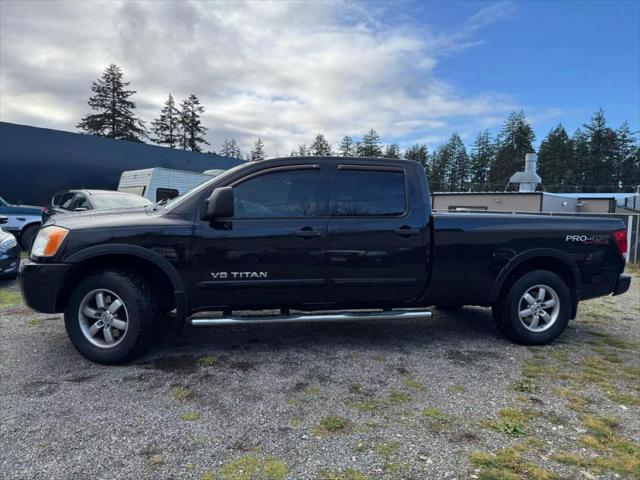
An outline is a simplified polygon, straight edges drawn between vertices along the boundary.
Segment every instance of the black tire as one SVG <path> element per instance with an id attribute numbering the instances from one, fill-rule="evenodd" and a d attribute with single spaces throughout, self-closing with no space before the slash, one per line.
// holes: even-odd
<path id="1" fill-rule="evenodd" d="M 20 244 L 22 248 L 28 252 L 30 252 L 32 246 L 36 236 L 40 227 L 39 225 L 29 225 L 23 229 L 20 235 Z"/>
<path id="2" fill-rule="evenodd" d="M 65 325 L 69 338 L 74 346 L 84 357 L 95 362 L 105 364 L 118 364 L 128 362 L 143 355 L 153 343 L 154 337 L 154 329 L 160 318 L 160 313 L 157 300 L 147 281 L 136 273 L 123 270 L 106 270 L 92 275 L 85 279 L 73 290 L 65 310 Z M 128 325 L 126 331 L 115 346 L 97 346 L 88 339 L 80 326 L 81 322 L 79 310 L 82 300 L 92 292 L 101 289 L 109 290 L 119 297 L 125 305 Z"/>
<path id="3" fill-rule="evenodd" d="M 510 340 L 516 343 L 526 345 L 541 345 L 550 343 L 563 333 L 569 321 L 571 310 L 571 293 L 565 281 L 558 275 L 549 271 L 537 270 L 526 273 L 521 276 L 510 279 L 504 287 L 497 302 L 492 307 L 492 312 L 497 329 Z M 533 331 L 524 324 L 526 320 L 521 320 L 519 312 L 523 306 L 527 308 L 524 297 L 525 293 L 540 286 L 546 287 L 547 294 L 552 296 L 552 292 L 556 293 L 557 303 L 554 297 L 554 303 L 559 305 L 555 318 L 546 329 L 539 331 Z M 537 328 L 545 327 L 540 319 L 541 324 Z M 550 317 L 554 317 L 553 313 Z"/>

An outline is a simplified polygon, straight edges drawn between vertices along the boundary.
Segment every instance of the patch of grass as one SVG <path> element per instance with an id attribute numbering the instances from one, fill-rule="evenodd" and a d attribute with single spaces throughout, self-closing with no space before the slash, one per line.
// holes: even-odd
<path id="1" fill-rule="evenodd" d="M 354 394 L 358 394 L 362 393 L 363 389 L 363 386 L 359 383 L 352 383 L 349 387 L 349 393 Z"/>
<path id="2" fill-rule="evenodd" d="M 349 430 L 351 427 L 351 422 L 343 417 L 332 415 L 333 416 L 328 416 L 321 419 L 319 424 L 316 428 L 315 433 L 321 435 L 327 433 L 342 433 Z"/>
<path id="3" fill-rule="evenodd" d="M 246 455 L 225 464 L 218 470 L 217 475 L 211 472 L 207 472 L 208 477 L 203 476 L 202 479 L 231 480 L 284 480 L 288 471 L 286 464 L 280 459 L 273 457 L 268 457 L 263 460 L 252 455 Z"/>
<path id="4" fill-rule="evenodd" d="M 383 356 L 379 355 L 374 355 L 372 358 L 373 361 L 380 363 L 384 362 L 387 359 Z"/>
<path id="5" fill-rule="evenodd" d="M 416 390 L 425 391 L 427 387 L 423 384 L 412 379 L 407 378 L 409 379 L 405 379 L 403 383 L 406 387 L 411 388 Z"/>
<path id="6" fill-rule="evenodd" d="M 303 422 L 301 419 L 297 418 L 292 418 L 291 420 L 290 418 L 289 424 L 293 427 L 297 427 L 301 426 Z"/>
<path id="7" fill-rule="evenodd" d="M 202 415 L 198 412 L 192 411 L 190 412 L 184 412 L 179 415 L 178 418 L 183 421 L 195 421 L 200 419 Z"/>
<path id="8" fill-rule="evenodd" d="M 180 386 L 176 386 L 171 389 L 171 394 L 175 399 L 180 400 L 186 400 L 192 397 L 193 394 L 191 390 L 187 387 Z"/>
<path id="9" fill-rule="evenodd" d="M 514 390 L 519 392 L 526 393 L 534 393 L 539 390 L 538 386 L 531 380 L 526 378 L 519 382 L 514 385 Z"/>
<path id="10" fill-rule="evenodd" d="M 621 393 L 613 387 L 609 386 L 610 387 L 605 388 L 605 396 L 610 400 L 615 403 L 620 405 L 631 406 L 640 406 L 640 399 L 637 395 L 625 394 Z"/>
<path id="11" fill-rule="evenodd" d="M 409 402 L 413 400 L 413 398 L 408 394 L 400 391 L 394 390 L 392 390 L 389 394 L 389 401 L 394 404 L 397 404 Z"/>
<path id="12" fill-rule="evenodd" d="M 42 320 L 38 319 L 30 319 L 32 320 L 28 320 L 27 324 L 30 326 L 34 327 L 38 327 L 43 325 L 43 324 Z"/>
<path id="13" fill-rule="evenodd" d="M 0 307 L 15 306 L 21 304 L 22 300 L 21 295 L 19 291 L 14 291 L 6 289 L 0 289 Z"/>
<path id="14" fill-rule="evenodd" d="M 371 412 L 376 410 L 380 408 L 380 402 L 374 399 L 372 400 L 365 400 L 359 401 L 352 403 L 353 407 L 362 412 Z"/>
<path id="15" fill-rule="evenodd" d="M 382 457 L 387 458 L 393 455 L 399 450 L 401 446 L 399 442 L 390 442 L 386 443 L 379 444 L 376 448 L 376 452 Z"/>
<path id="16" fill-rule="evenodd" d="M 316 396 L 320 394 L 321 393 L 321 389 L 318 387 L 312 386 L 308 386 L 310 387 L 306 387 L 305 390 L 304 390 L 307 395 Z"/>
<path id="17" fill-rule="evenodd" d="M 522 366 L 522 375 L 527 379 L 541 378 L 564 379 L 569 379 L 570 375 L 566 372 L 562 371 L 555 367 L 549 365 L 547 359 L 534 358 L 525 361 Z"/>
<path id="18" fill-rule="evenodd" d="M 288 397 L 286 401 L 288 405 L 295 406 L 300 406 L 302 403 L 300 399 L 293 397 Z"/>
<path id="19" fill-rule="evenodd" d="M 592 346 L 592 350 L 597 353 L 606 361 L 612 363 L 622 363 L 623 361 L 615 350 L 613 350 L 606 346 L 600 345 Z"/>
<path id="20" fill-rule="evenodd" d="M 159 454 L 153 454 L 148 457 L 148 463 L 153 467 L 159 467 L 165 464 L 166 460 L 163 455 Z"/>
<path id="21" fill-rule="evenodd" d="M 317 480 L 369 480 L 369 477 L 360 471 L 354 468 L 347 468 L 346 470 L 340 471 L 335 471 L 327 469 L 321 469 L 318 473 Z"/>
<path id="22" fill-rule="evenodd" d="M 601 336 L 596 340 L 589 342 L 593 345 L 598 346 L 607 346 L 616 348 L 626 350 L 634 348 L 637 344 L 617 337 L 610 334 L 601 334 Z"/>
<path id="23" fill-rule="evenodd" d="M 452 393 L 457 394 L 466 392 L 465 391 L 465 387 L 461 385 L 455 385 L 449 388 L 449 392 Z"/>
<path id="24" fill-rule="evenodd" d="M 555 389 L 555 393 L 560 396 L 569 400 L 567 407 L 577 412 L 586 412 L 589 406 L 592 402 L 589 398 L 579 395 L 564 387 L 559 388 Z"/>
<path id="25" fill-rule="evenodd" d="M 215 356 L 203 356 L 198 359 L 198 363 L 202 366 L 214 366 L 218 364 L 219 364 L 219 359 Z"/>
<path id="26" fill-rule="evenodd" d="M 476 452 L 471 455 L 470 459 L 472 463 L 480 468 L 479 479 L 484 480 L 519 480 L 525 478 L 532 480 L 552 480 L 560 478 L 555 473 L 537 466 L 524 458 L 523 453 L 537 444 L 534 442 L 526 441 L 517 445 L 500 450 L 495 453 Z"/>
<path id="27" fill-rule="evenodd" d="M 449 416 L 437 408 L 427 408 L 422 410 L 422 415 L 428 418 L 437 419 L 445 419 Z"/>
<path id="28" fill-rule="evenodd" d="M 526 423 L 537 415 L 535 412 L 520 410 L 512 408 L 506 408 L 499 411 L 497 420 L 491 420 L 480 422 L 484 426 L 509 435 L 516 436 L 524 435 L 526 432 Z"/>
<path id="29" fill-rule="evenodd" d="M 554 460 L 562 463 L 579 466 L 600 473 L 610 470 L 627 478 L 640 478 L 640 444 L 622 438 L 617 432 L 620 423 L 616 417 L 585 415 L 583 419 L 583 425 L 589 433 L 580 437 L 579 442 L 584 447 L 594 450 L 598 454 L 585 456 L 567 452 L 561 452 L 553 456 Z"/>

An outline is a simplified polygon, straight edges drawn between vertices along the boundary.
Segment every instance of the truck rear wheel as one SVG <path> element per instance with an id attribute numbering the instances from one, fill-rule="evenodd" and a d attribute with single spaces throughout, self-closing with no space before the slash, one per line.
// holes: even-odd
<path id="1" fill-rule="evenodd" d="M 497 302 L 492 308 L 494 318 L 498 330 L 511 340 L 517 343 L 527 345 L 540 345 L 549 343 L 556 339 L 565 329 L 568 323 L 571 311 L 571 296 L 569 288 L 562 278 L 550 271 L 536 270 L 525 274 L 518 278 L 512 279 L 504 288 Z"/>
<path id="2" fill-rule="evenodd" d="M 73 345 L 84 357 L 95 362 L 106 364 L 115 364 L 127 362 L 144 354 L 152 344 L 155 325 L 159 319 L 160 314 L 156 298 L 148 283 L 142 278 L 132 272 L 117 270 L 107 270 L 86 278 L 73 290 L 65 311 L 65 326 L 69 337 Z"/>

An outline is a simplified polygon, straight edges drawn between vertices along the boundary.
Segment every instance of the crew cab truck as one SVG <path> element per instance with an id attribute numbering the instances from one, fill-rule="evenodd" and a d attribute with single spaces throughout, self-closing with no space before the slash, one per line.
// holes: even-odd
<path id="1" fill-rule="evenodd" d="M 178 321 L 199 325 L 223 325 L 243 323 L 418 318 L 429 317 L 428 307 L 454 308 L 465 305 L 491 306 L 498 330 L 518 344 L 547 344 L 559 336 L 576 313 L 580 300 L 626 292 L 631 278 L 623 274 L 627 231 L 618 219 L 499 214 L 431 213 L 428 182 L 419 164 L 410 161 L 360 158 L 304 157 L 274 159 L 240 165 L 164 204 L 116 212 L 87 212 L 52 218 L 38 233 L 29 257 L 21 262 L 20 285 L 26 304 L 43 313 L 63 312 L 68 336 L 80 354 L 101 364 L 125 362 L 143 354 L 152 342 L 164 312 L 175 310 Z M 234 316 L 233 311 L 280 309 L 279 316 Z"/>

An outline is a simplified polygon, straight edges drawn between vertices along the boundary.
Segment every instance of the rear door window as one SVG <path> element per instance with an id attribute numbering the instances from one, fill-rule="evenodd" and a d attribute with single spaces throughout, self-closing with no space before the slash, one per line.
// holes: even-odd
<path id="1" fill-rule="evenodd" d="M 330 211 L 332 216 L 340 217 L 349 216 L 399 216 L 405 213 L 407 209 L 405 175 L 403 169 L 387 168 L 376 169 L 371 167 L 341 165 L 335 173 L 330 189 Z"/>

